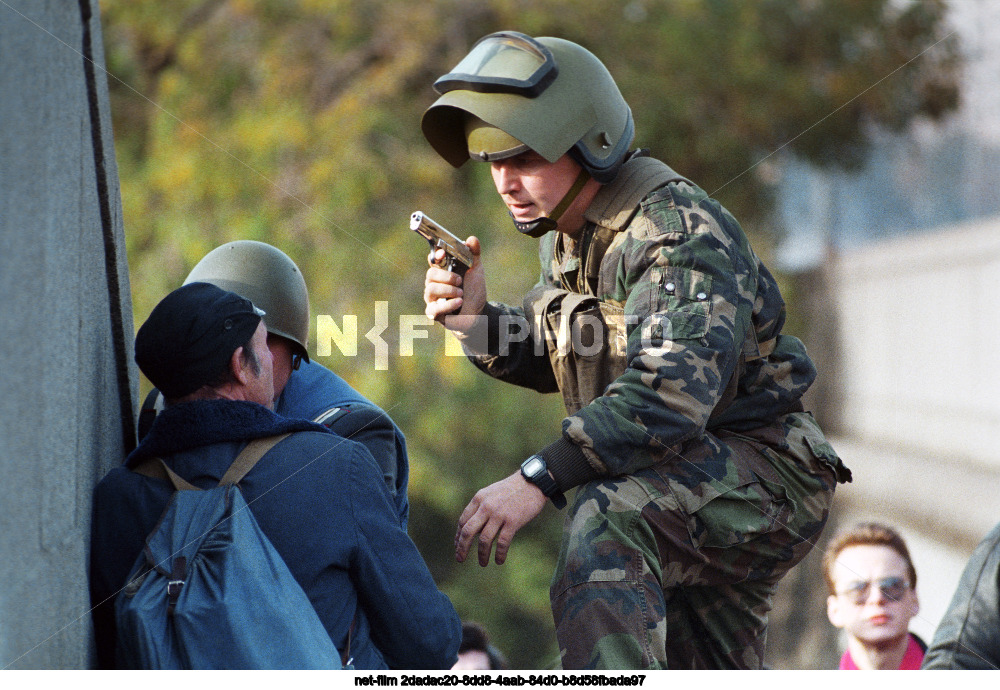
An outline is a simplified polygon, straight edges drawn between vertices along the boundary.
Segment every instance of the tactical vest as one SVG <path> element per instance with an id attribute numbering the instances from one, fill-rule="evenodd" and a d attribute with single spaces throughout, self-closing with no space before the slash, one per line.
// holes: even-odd
<path id="1" fill-rule="evenodd" d="M 601 263 L 607 252 L 625 237 L 624 230 L 638 212 L 641 200 L 653 190 L 675 181 L 687 181 L 662 162 L 641 154 L 632 156 L 622 167 L 615 181 L 603 188 L 586 212 L 588 223 L 593 225 L 581 233 L 579 250 L 574 257 L 564 257 L 563 234 L 552 232 L 541 241 L 552 245 L 542 249 L 553 257 L 552 271 L 561 286 L 539 285 L 525 296 L 523 306 L 531 327 L 533 341 L 546 343 L 546 350 L 568 414 L 571 415 L 601 395 L 607 387 L 626 370 L 626 335 L 623 307 L 600 300 L 595 294 Z"/>
<path id="2" fill-rule="evenodd" d="M 662 162 L 639 152 L 626 161 L 614 182 L 602 189 L 585 214 L 589 227 L 581 234 L 579 250 L 571 253 L 565 247 L 565 238 L 557 231 L 543 238 L 543 252 L 552 255 L 552 270 L 559 287 L 547 284 L 539 285 L 525 296 L 523 304 L 535 342 L 545 342 L 548 356 L 568 414 L 572 415 L 601 395 L 626 370 L 628 333 L 623 306 L 601 300 L 596 294 L 601 264 L 606 254 L 624 241 L 628 227 L 640 209 L 640 202 L 654 190 L 675 182 L 692 183 Z M 755 330 L 751 325 L 743 343 L 740 361 L 712 415 L 716 417 L 732 402 L 745 362 L 767 356 L 774 349 L 774 342 L 757 344 Z"/>

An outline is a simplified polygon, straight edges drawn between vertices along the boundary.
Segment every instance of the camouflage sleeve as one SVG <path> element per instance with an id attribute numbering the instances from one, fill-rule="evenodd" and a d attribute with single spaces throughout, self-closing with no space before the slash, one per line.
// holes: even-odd
<path id="1" fill-rule="evenodd" d="M 626 370 L 599 397 L 563 422 L 563 439 L 579 447 L 595 474 L 617 476 L 631 473 L 678 453 L 680 443 L 703 435 L 710 416 L 737 365 L 752 316 L 757 286 L 756 258 L 736 220 L 698 188 L 686 185 L 671 185 L 648 196 L 620 247 L 608 253 L 602 263 L 601 283 L 619 291 L 604 297 L 623 301 L 627 337 Z"/>
<path id="2" fill-rule="evenodd" d="M 536 343 L 528 327 L 524 309 L 490 301 L 484 310 L 479 337 L 475 335 L 470 339 L 478 341 L 478 348 L 473 349 L 463 344 L 466 355 L 479 369 L 497 379 L 543 393 L 553 393 L 559 390 L 544 343 Z"/>

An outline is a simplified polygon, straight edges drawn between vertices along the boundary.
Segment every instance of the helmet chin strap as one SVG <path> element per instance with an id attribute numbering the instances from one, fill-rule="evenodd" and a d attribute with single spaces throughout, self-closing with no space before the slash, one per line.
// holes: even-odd
<path id="1" fill-rule="evenodd" d="M 543 216 L 527 222 L 520 222 L 515 219 L 513 213 L 509 211 L 512 221 L 519 232 L 533 238 L 539 238 L 558 227 L 558 220 L 577 197 L 590 177 L 589 173 L 582 168 L 573 184 L 561 200 L 548 216 Z"/>

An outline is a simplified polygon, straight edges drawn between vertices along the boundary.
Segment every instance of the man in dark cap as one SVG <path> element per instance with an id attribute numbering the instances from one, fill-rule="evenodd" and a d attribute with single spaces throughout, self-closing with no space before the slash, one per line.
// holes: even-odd
<path id="1" fill-rule="evenodd" d="M 275 411 L 282 416 L 307 419 L 321 423 L 339 435 L 363 443 L 381 467 L 384 479 L 393 497 L 403 528 L 407 526 L 409 507 L 407 492 L 409 469 L 404 435 L 388 414 L 331 370 L 310 358 L 308 351 L 310 312 L 308 288 L 302 273 L 291 257 L 275 246 L 254 240 L 237 240 L 216 247 L 198 262 L 184 281 L 210 283 L 249 299 L 267 314 L 263 317 L 268 333 L 267 343 L 274 360 Z M 146 398 L 139 416 L 138 429 L 140 439 L 144 436 L 156 415 L 163 407 L 161 391 L 154 388 Z"/>
<path id="2" fill-rule="evenodd" d="M 262 319 L 264 312 L 254 306 L 250 301 L 206 283 L 193 283 L 169 294 L 154 310 L 138 332 L 135 345 L 135 360 L 146 376 L 156 384 L 170 404 L 198 399 L 222 398 L 248 401 L 271 407 L 274 389 L 272 356 L 266 345 L 266 330 Z"/>
<path id="3" fill-rule="evenodd" d="M 175 290 L 156 306 L 136 335 L 135 356 L 140 369 L 165 396 L 167 405 L 125 464 L 110 471 L 95 489 L 92 525 L 90 581 L 99 668 L 115 668 L 116 629 L 113 603 L 174 490 L 168 481 L 132 471 L 149 458 L 161 458 L 172 471 L 201 489 L 213 488 L 248 441 L 290 432 L 238 484 L 257 521 L 307 595 L 338 651 L 349 646 L 355 669 L 448 668 L 456 661 L 462 626 L 449 600 L 438 590 L 418 550 L 402 528 L 378 466 L 365 446 L 330 433 L 323 425 L 280 417 L 270 409 L 274 397 L 273 365 L 261 312 L 248 300 L 210 284 L 194 282 Z"/>

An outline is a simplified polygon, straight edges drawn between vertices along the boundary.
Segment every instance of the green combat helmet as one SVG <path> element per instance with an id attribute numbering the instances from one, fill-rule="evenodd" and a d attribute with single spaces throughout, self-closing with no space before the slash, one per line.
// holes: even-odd
<path id="1" fill-rule="evenodd" d="M 580 178 L 549 217 L 527 223 L 514 222 L 520 231 L 535 237 L 555 228 L 557 219 L 587 181 L 587 174 L 603 184 L 614 179 L 635 136 L 631 111 L 606 67 L 591 53 L 575 43 L 552 37 L 533 38 L 517 32 L 504 31 L 483 37 L 451 72 L 439 78 L 433 86 L 441 96 L 422 116 L 422 130 L 429 143 L 447 161 L 457 168 L 470 158 L 483 161 L 501 160 L 531 149 L 552 163 L 568 152 L 583 169 Z"/>
<path id="2" fill-rule="evenodd" d="M 306 283 L 297 265 L 282 251 L 266 243 L 248 240 L 240 240 L 221 245 L 207 254 L 191 271 L 183 283 L 207 282 L 244 297 L 266 312 L 263 318 L 268 332 L 288 339 L 299 346 L 301 356 L 309 361 L 307 346 L 309 327 L 309 303 Z"/>

